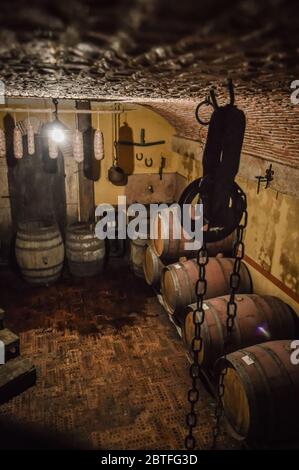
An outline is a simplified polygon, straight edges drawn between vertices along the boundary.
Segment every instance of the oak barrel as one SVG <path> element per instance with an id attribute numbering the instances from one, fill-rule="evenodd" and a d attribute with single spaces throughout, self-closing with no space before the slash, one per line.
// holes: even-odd
<path id="1" fill-rule="evenodd" d="M 196 301 L 195 290 L 195 286 L 198 279 L 198 267 L 196 259 L 192 259 L 172 264 L 164 268 L 162 272 L 161 283 L 162 293 L 165 304 L 170 313 L 178 312 Z M 207 291 L 205 297 L 207 299 L 216 297 L 230 293 L 230 275 L 233 269 L 234 259 L 228 258 L 209 258 L 206 268 Z M 249 272 L 245 264 L 241 261 L 240 276 L 240 283 L 238 292 L 246 294 L 252 292 L 252 284 Z"/>
<path id="2" fill-rule="evenodd" d="M 103 269 L 105 258 L 105 241 L 98 239 L 95 235 L 95 228 L 93 223 L 77 222 L 68 226 L 66 233 L 66 253 L 69 269 L 72 275 L 79 277 L 90 277 L 99 274 Z"/>
<path id="3" fill-rule="evenodd" d="M 299 438 L 299 408 L 298 404 L 299 390 L 299 365 L 291 361 L 291 354 L 295 352 L 292 347 L 292 340 L 280 340 L 264 343 L 233 352 L 227 356 L 227 360 L 219 359 L 216 365 L 221 370 L 227 365 L 228 369 L 224 379 L 224 395 L 222 400 L 229 431 L 234 437 L 247 440 L 255 444 L 264 446 L 276 442 L 282 442 Z"/>
<path id="4" fill-rule="evenodd" d="M 144 276 L 143 266 L 144 262 L 145 254 L 148 241 L 149 240 L 145 239 L 138 238 L 134 240 L 131 240 L 130 245 L 130 263 L 132 268 L 135 275 L 143 278 Z"/>
<path id="5" fill-rule="evenodd" d="M 150 285 L 154 286 L 159 285 L 162 272 L 164 265 L 160 259 L 155 253 L 151 245 L 146 248 L 143 266 L 145 281 Z"/>
<path id="6" fill-rule="evenodd" d="M 270 295 L 242 294 L 235 297 L 237 305 L 237 314 L 235 321 L 234 329 L 229 337 L 226 352 L 232 352 L 244 347 L 250 346 L 267 341 L 283 339 L 291 339 L 296 337 L 295 313 L 288 305 L 278 298 Z M 203 345 L 200 357 L 201 364 L 205 370 L 212 371 L 214 364 L 218 358 L 224 355 L 227 336 L 226 320 L 227 318 L 227 304 L 229 300 L 229 296 L 223 296 L 204 301 L 205 320 L 202 326 L 201 331 L 203 341 Z M 184 313 L 185 317 L 183 321 L 183 336 L 186 346 L 190 349 L 194 334 L 193 313 L 196 309 L 196 304 L 192 304 L 187 307 Z"/>
<path id="7" fill-rule="evenodd" d="M 64 244 L 58 226 L 52 222 L 42 221 L 29 221 L 20 223 L 17 233 L 15 248 L 16 258 L 22 274 L 25 280 L 33 284 L 50 284 L 58 279 L 62 271 L 64 258 Z"/>
<path id="8" fill-rule="evenodd" d="M 159 213 L 158 213 L 153 222 L 155 229 L 156 238 L 152 239 L 152 246 L 154 251 L 158 257 L 165 261 L 173 261 L 177 260 L 181 257 L 193 258 L 197 256 L 197 250 L 186 250 L 185 243 L 190 243 L 193 241 L 187 239 L 185 232 L 181 226 L 180 229 L 180 238 L 178 239 L 174 238 L 175 231 L 174 230 L 174 223 L 173 221 L 175 216 L 172 211 L 168 210 L 169 220 Z M 236 237 L 235 231 L 224 239 L 217 242 L 207 243 L 206 246 L 210 257 L 215 256 L 219 253 L 222 253 L 226 256 L 232 256 L 234 244 Z"/>

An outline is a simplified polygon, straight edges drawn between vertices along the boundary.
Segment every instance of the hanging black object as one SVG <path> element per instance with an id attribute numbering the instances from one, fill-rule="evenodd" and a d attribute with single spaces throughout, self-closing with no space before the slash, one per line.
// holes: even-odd
<path id="1" fill-rule="evenodd" d="M 118 149 L 117 147 L 118 157 L 118 162 L 119 166 L 123 169 L 126 175 L 130 175 L 134 173 L 134 168 L 135 164 L 134 157 L 134 146 L 123 145 L 118 143 Z M 118 130 L 119 134 L 119 141 L 133 141 L 133 129 L 129 126 L 127 122 L 124 122 L 122 126 L 120 126 Z"/>
<path id="2" fill-rule="evenodd" d="M 213 89 L 210 93 L 210 97 L 205 100 L 205 104 L 211 105 L 214 109 L 209 124 L 208 134 L 203 156 L 203 177 L 192 183 L 185 189 L 179 201 L 180 204 L 191 203 L 197 195 L 204 206 L 204 224 L 208 226 L 205 236 L 207 242 L 220 240 L 234 231 L 242 216 L 246 202 L 246 198 L 242 190 L 234 181 L 238 171 L 246 123 L 244 112 L 235 106 L 233 85 L 230 79 L 228 86 L 230 102 L 224 106 L 219 106 Z M 196 108 L 196 119 L 201 122 L 198 115 L 199 108 L 204 102 Z"/>
<path id="3" fill-rule="evenodd" d="M 117 117 L 113 116 L 112 117 L 113 145 L 114 149 L 114 153 L 112 165 L 108 171 L 108 178 L 111 183 L 118 186 L 122 186 L 126 185 L 128 181 L 128 177 L 118 163 L 118 150 L 117 137 L 119 126 L 119 118 L 117 123 Z"/>
<path id="4" fill-rule="evenodd" d="M 94 138 L 95 130 L 90 125 L 83 133 L 83 141 L 84 163 L 83 161 L 84 174 L 88 179 L 94 181 L 98 181 L 100 177 L 100 161 L 95 159 L 94 148 Z"/>

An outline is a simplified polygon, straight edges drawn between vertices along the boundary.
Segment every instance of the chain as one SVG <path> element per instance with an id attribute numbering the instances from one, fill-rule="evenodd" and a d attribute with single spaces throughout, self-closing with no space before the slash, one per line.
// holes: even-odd
<path id="1" fill-rule="evenodd" d="M 203 303 L 207 288 L 207 282 L 205 277 L 206 271 L 206 266 L 208 262 L 208 253 L 204 242 L 197 254 L 197 263 L 199 272 L 199 276 L 195 287 L 196 299 L 196 308 L 193 312 L 194 336 L 191 343 L 192 357 L 193 361 L 189 371 L 192 383 L 192 387 L 188 390 L 188 401 L 190 405 L 190 410 L 186 417 L 186 420 L 188 428 L 188 434 L 185 439 L 185 448 L 192 451 L 195 447 L 196 442 L 193 434 L 193 430 L 196 426 L 197 422 L 197 416 L 195 411 L 196 405 L 199 399 L 199 391 L 197 386 L 197 382 L 200 376 L 200 370 L 199 355 L 203 346 L 203 340 L 201 334 L 201 328 L 204 322 L 205 318 L 204 304 Z"/>
<path id="2" fill-rule="evenodd" d="M 240 272 L 242 259 L 244 258 L 244 254 L 245 248 L 243 240 L 244 236 L 244 231 L 247 225 L 248 215 L 246 208 L 247 207 L 246 196 L 243 192 L 242 196 L 244 205 L 243 215 L 241 220 L 237 229 L 236 239 L 234 245 L 234 263 L 233 270 L 230 276 L 230 297 L 227 306 L 227 310 L 226 329 L 227 333 L 224 345 L 224 363 L 226 363 L 226 358 L 229 343 L 234 326 L 235 319 L 237 315 L 237 304 L 235 300 L 235 296 L 240 286 Z M 220 374 L 217 389 L 217 399 L 214 416 L 215 422 L 213 429 L 213 448 L 216 448 L 217 439 L 220 433 L 220 422 L 223 412 L 223 405 L 222 401 L 225 391 L 224 380 L 228 370 L 228 368 L 224 367 Z"/>

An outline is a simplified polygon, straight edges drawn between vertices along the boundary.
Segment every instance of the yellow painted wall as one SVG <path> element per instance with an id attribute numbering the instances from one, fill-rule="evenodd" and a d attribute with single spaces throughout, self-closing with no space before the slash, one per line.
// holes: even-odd
<path id="1" fill-rule="evenodd" d="M 262 189 L 257 195 L 257 184 L 253 181 L 237 178 L 237 182 L 246 193 L 248 206 L 248 224 L 245 234 L 245 253 L 266 271 L 280 281 L 295 294 L 299 295 L 299 199 L 275 191 L 270 188 L 266 190 Z M 253 281 L 254 293 L 275 295 L 284 300 L 299 314 L 299 303 L 252 266 L 248 265 Z M 190 157 L 179 156 L 180 160 L 177 166 L 178 173 L 185 177 L 187 183 L 202 175 L 202 168 L 201 163 Z"/>
<path id="2" fill-rule="evenodd" d="M 248 225 L 245 236 L 246 254 L 266 271 L 270 273 L 299 296 L 299 225 L 298 221 L 299 207 L 299 199 L 282 194 L 278 194 L 270 188 L 266 190 L 262 189 L 257 196 L 257 187 L 255 182 L 239 178 L 237 181 L 247 194 L 249 218 Z M 171 149 L 171 139 L 174 134 L 174 128 L 163 118 L 149 109 L 136 105 L 135 110 L 121 115 L 120 125 L 126 120 L 133 131 L 134 140 L 140 141 L 140 129 L 145 128 L 145 141 L 166 140 L 164 145 L 154 147 L 134 148 L 134 152 L 142 150 L 144 157 L 153 158 L 153 166 L 149 168 L 145 167 L 144 160 L 139 162 L 135 159 L 134 174 L 151 173 L 158 173 L 161 155 L 167 158 L 165 172 L 180 174 L 186 178 L 186 184 L 202 174 L 201 162 L 196 159 L 174 153 Z M 95 203 L 107 202 L 113 204 L 117 204 L 117 195 L 124 194 L 125 188 L 114 186 L 107 178 L 108 170 L 112 163 L 112 114 L 99 114 L 99 127 L 104 132 L 105 148 L 105 157 L 101 164 L 101 179 L 95 183 Z M 255 292 L 276 295 L 285 300 L 299 313 L 299 304 L 250 265 L 249 267 L 253 280 Z M 52 103 L 48 100 L 10 100 L 9 106 L 28 107 L 49 107 Z M 61 120 L 70 128 L 75 128 L 75 115 L 61 115 Z M 74 101 L 62 101 L 59 105 L 60 109 L 67 108 L 74 108 Z M 93 103 L 93 109 L 102 109 L 103 105 Z M 97 128 L 97 115 L 93 115 L 93 126 Z M 16 115 L 19 120 L 28 116 L 24 113 Z M 38 115 L 41 120 L 49 119 L 44 115 Z M 0 125 L 2 125 L 3 113 L 0 112 Z"/>
<path id="3" fill-rule="evenodd" d="M 257 183 L 239 178 L 238 182 L 247 195 L 248 211 L 249 218 L 245 236 L 246 254 L 262 267 L 266 271 L 270 273 L 293 292 L 299 296 L 299 203 L 299 199 L 274 191 L 270 187 L 266 190 L 262 189 L 257 195 Z M 249 266 L 253 279 L 255 293 L 265 293 L 276 295 L 285 300 L 299 313 L 299 304 L 285 293 L 278 287 L 259 273 L 253 267 Z"/>
<path id="4" fill-rule="evenodd" d="M 165 144 L 156 146 L 146 147 L 134 147 L 134 153 L 143 152 L 144 158 L 142 161 L 138 161 L 134 157 L 134 174 L 154 173 L 158 173 L 159 169 L 161 154 L 166 158 L 166 165 L 163 171 L 167 173 L 177 172 L 177 168 L 181 158 L 178 154 L 173 155 L 171 149 L 171 139 L 174 133 L 173 127 L 163 118 L 149 109 L 136 105 L 136 109 L 127 113 L 123 113 L 120 118 L 120 126 L 126 121 L 133 132 L 133 140 L 139 142 L 140 140 L 140 133 L 141 127 L 145 129 L 145 142 L 154 141 L 165 140 Z M 118 187 L 112 184 L 108 179 L 108 171 L 112 164 L 112 151 L 113 147 L 112 140 L 112 114 L 99 115 L 99 126 L 104 135 L 105 151 L 105 157 L 101 164 L 101 178 L 94 184 L 95 192 L 95 204 L 104 203 L 117 204 L 117 195 L 123 195 L 125 191 L 125 187 Z M 153 158 L 153 166 L 149 168 L 145 166 L 144 159 L 147 158 Z M 97 115 L 93 115 L 93 126 L 97 128 Z M 93 109 L 100 109 L 95 102 Z"/>

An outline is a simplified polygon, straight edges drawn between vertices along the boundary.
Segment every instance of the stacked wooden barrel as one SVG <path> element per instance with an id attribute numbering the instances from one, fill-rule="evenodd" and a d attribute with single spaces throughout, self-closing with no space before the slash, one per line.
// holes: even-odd
<path id="1" fill-rule="evenodd" d="M 171 262 L 173 267 L 168 270 L 174 270 L 180 261 L 185 268 L 186 265 L 188 271 L 193 262 L 188 263 L 188 260 L 196 257 L 198 251 L 186 249 L 186 243 L 192 242 L 187 236 L 183 228 L 179 227 L 180 239 L 175 238 L 176 235 L 174 225 L 176 223 L 175 216 L 170 209 L 168 212 L 169 217 L 163 217 L 159 212 L 153 221 L 153 225 L 156 237 L 149 241 L 149 246 L 146 251 L 143 268 L 146 281 L 149 285 L 156 287 L 161 287 L 163 292 L 164 277 L 168 278 L 170 276 L 165 273 Z M 235 232 L 234 232 L 221 241 L 207 244 L 207 248 L 209 256 L 216 257 L 230 256 L 233 251 L 233 247 L 235 239 Z M 221 293 L 227 293 L 227 289 Z M 213 261 L 211 264 L 216 265 Z"/>
<path id="2" fill-rule="evenodd" d="M 222 241 L 207 245 L 209 259 L 206 270 L 207 289 L 203 306 L 205 315 L 201 330 L 202 346 L 199 356 L 201 371 L 216 392 L 220 373 L 228 368 L 224 378 L 224 394 L 222 401 L 229 432 L 238 439 L 245 439 L 251 444 L 261 447 L 298 438 L 299 434 L 299 364 L 291 363 L 292 340 L 298 337 L 298 319 L 295 313 L 285 302 L 274 296 L 253 294 L 250 274 L 245 263 L 241 261 L 239 289 L 235 296 L 237 307 L 237 314 L 232 332 L 228 335 L 227 330 L 227 309 L 230 291 L 230 278 L 235 260 L 231 258 L 235 237 L 234 233 Z M 191 356 L 195 333 L 194 320 L 200 321 L 196 306 L 195 288 L 199 273 L 195 251 L 185 251 L 184 247 L 187 240 L 182 229 L 181 239 L 175 239 L 170 222 L 169 238 L 165 238 L 165 218 L 157 216 L 156 223 L 156 237 L 146 250 L 144 261 L 144 272 L 147 283 L 156 287 L 160 284 L 164 307 L 181 330 L 184 342 Z"/>
<path id="3" fill-rule="evenodd" d="M 273 341 L 244 348 L 229 354 L 225 360 L 219 360 L 218 369 L 228 368 L 224 378 L 224 394 L 222 401 L 229 432 L 238 439 L 246 439 L 249 443 L 259 447 L 298 440 L 299 432 L 299 408 L 298 404 L 299 390 L 299 364 L 292 360 L 293 346 L 293 341 L 287 339 L 278 341 Z"/>
<path id="4" fill-rule="evenodd" d="M 198 267 L 196 259 L 193 259 L 175 263 L 168 266 L 163 269 L 161 281 L 161 287 L 163 298 L 169 312 L 172 314 L 181 312 L 184 308 L 196 301 L 195 286 L 198 279 Z M 228 294 L 230 290 L 230 275 L 233 268 L 234 260 L 230 258 L 216 258 L 210 258 L 206 267 L 207 290 L 205 298 L 208 299 Z M 250 274 L 245 264 L 241 262 L 240 277 L 240 284 L 238 292 L 248 294 L 252 292 L 252 286 Z"/>
<path id="5" fill-rule="evenodd" d="M 241 294 L 236 296 L 237 310 L 238 314 L 235 320 L 235 326 L 229 338 L 227 336 L 227 329 L 226 327 L 228 295 L 210 299 L 204 302 L 205 318 L 201 332 L 203 340 L 203 346 L 200 356 L 200 362 L 203 368 L 207 371 L 212 372 L 216 362 L 225 352 L 229 353 L 239 349 L 272 340 L 289 339 L 295 338 L 296 334 L 296 330 L 295 315 L 293 311 L 288 305 L 278 298 L 270 295 Z M 183 339 L 188 349 L 191 350 L 191 345 L 194 335 L 194 330 L 193 315 L 196 309 L 196 304 L 191 304 L 185 310 L 182 320 Z"/>

